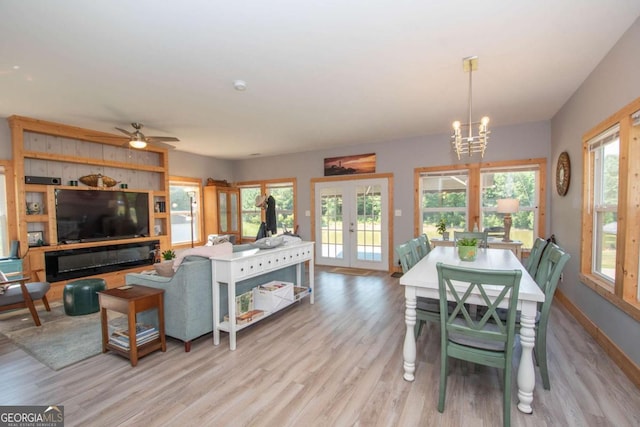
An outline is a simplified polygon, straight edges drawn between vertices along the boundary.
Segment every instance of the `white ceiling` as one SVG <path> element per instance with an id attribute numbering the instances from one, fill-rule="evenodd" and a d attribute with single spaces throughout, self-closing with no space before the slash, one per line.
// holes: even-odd
<path id="1" fill-rule="evenodd" d="M 640 0 L 442 0 L 420 1 L 392 0 L 248 0 L 244 1 L 168 0 L 0 0 L 0 116 L 21 115 L 115 133 L 114 126 L 130 129 L 130 121 L 144 122 L 146 135 L 179 136 L 178 150 L 224 158 L 245 158 L 253 153 L 269 155 L 448 132 L 453 119 L 466 120 L 468 77 L 462 70 L 462 57 L 479 55 L 479 70 L 473 74 L 474 120 L 489 114 L 493 127 L 551 118 L 640 14 Z M 233 80 L 246 80 L 246 92 L 234 91 Z"/>

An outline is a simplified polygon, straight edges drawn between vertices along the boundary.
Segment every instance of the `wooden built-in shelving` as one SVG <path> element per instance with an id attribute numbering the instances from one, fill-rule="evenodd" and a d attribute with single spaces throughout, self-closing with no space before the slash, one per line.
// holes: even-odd
<path id="1" fill-rule="evenodd" d="M 78 187 L 67 185 L 70 181 L 78 181 L 81 176 L 100 173 L 127 184 L 128 188 L 113 187 L 114 190 L 149 192 L 149 211 L 150 225 L 149 236 L 118 240 L 119 243 L 159 240 L 162 248 L 169 248 L 171 244 L 170 215 L 166 212 L 156 212 L 154 208 L 157 201 L 168 202 L 168 150 L 151 146 L 144 150 L 136 150 L 126 147 L 127 137 L 19 116 L 10 116 L 8 120 L 12 136 L 14 192 L 8 192 L 9 224 L 9 234 L 11 239 L 19 240 L 25 260 L 25 269 L 35 269 L 44 268 L 44 252 L 51 251 L 114 244 L 113 240 L 102 242 L 78 243 L 58 245 L 55 210 L 55 189 L 61 188 L 79 190 L 96 188 L 85 186 L 79 182 Z M 124 273 L 146 269 L 137 268 L 99 275 L 112 287 L 124 284 Z M 62 185 L 25 184 L 25 176 L 59 177 Z M 28 247 L 28 232 L 42 231 L 45 245 Z M 61 296 L 64 282 L 52 283 L 51 300 Z M 27 202 L 37 202 L 41 209 L 35 213 L 27 213 Z M 100 191 L 111 191 L 108 187 Z"/>

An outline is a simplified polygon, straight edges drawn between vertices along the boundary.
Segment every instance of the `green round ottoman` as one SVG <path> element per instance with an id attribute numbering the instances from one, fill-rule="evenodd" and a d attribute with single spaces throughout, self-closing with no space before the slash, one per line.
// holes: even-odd
<path id="1" fill-rule="evenodd" d="M 82 279 L 71 282 L 65 285 L 63 292 L 64 310 L 67 315 L 72 316 L 84 315 L 100 311 L 99 302 L 97 291 L 106 290 L 106 283 L 104 279 L 96 278 L 92 279 Z"/>

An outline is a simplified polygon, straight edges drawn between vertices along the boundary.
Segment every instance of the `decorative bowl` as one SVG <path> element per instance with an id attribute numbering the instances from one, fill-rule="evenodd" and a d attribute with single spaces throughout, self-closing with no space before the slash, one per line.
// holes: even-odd
<path id="1" fill-rule="evenodd" d="M 458 246 L 458 252 L 460 260 L 465 261 L 473 261 L 476 259 L 478 250 L 477 246 Z"/>
<path id="2" fill-rule="evenodd" d="M 99 187 L 99 182 L 101 178 L 102 181 L 102 187 L 113 187 L 118 183 L 114 179 L 100 174 L 90 174 L 92 175 L 87 175 L 79 178 L 79 181 L 86 185 L 93 187 Z"/>

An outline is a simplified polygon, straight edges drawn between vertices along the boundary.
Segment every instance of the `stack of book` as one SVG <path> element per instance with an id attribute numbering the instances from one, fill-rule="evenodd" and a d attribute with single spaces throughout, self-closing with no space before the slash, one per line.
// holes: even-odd
<path id="1" fill-rule="evenodd" d="M 136 327 L 136 345 L 140 346 L 159 337 L 159 333 L 156 327 L 151 325 L 137 324 Z M 129 334 L 129 329 L 120 329 L 113 332 L 110 337 L 110 344 L 127 351 L 130 349 Z"/>

